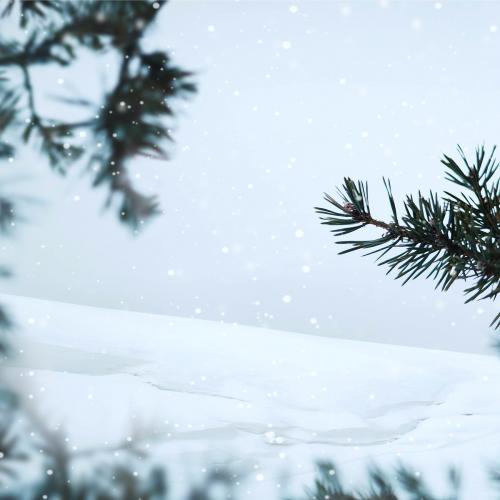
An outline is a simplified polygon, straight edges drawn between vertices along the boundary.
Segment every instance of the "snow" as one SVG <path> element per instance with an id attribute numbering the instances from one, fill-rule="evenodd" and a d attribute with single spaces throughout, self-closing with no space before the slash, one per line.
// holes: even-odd
<path id="1" fill-rule="evenodd" d="M 245 498 L 260 498 L 264 491 L 275 491 L 277 483 L 298 490 L 311 479 L 316 458 L 332 459 L 352 482 L 363 476 L 370 461 L 388 467 L 403 461 L 439 486 L 444 484 L 447 466 L 458 465 L 464 474 L 464 498 L 477 498 L 477 488 L 487 489 L 488 466 L 500 462 L 500 402 L 496 394 L 500 383 L 500 365 L 496 357 L 335 339 L 199 320 L 104 309 L 12 296 L 1 296 L 18 322 L 18 356 L 7 369 L 7 376 L 20 384 L 47 422 L 63 424 L 71 446 L 81 449 L 122 440 L 138 427 L 151 435 L 159 456 L 165 457 L 180 484 L 187 470 L 223 463 L 246 470 Z"/>

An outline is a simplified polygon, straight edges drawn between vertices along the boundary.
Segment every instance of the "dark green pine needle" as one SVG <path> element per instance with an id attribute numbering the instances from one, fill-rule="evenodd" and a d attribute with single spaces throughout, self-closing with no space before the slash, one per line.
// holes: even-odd
<path id="1" fill-rule="evenodd" d="M 498 174 L 498 164 L 494 157 L 495 147 L 487 156 L 484 147 L 477 148 L 473 162 L 469 162 L 459 146 L 460 164 L 446 154 L 442 161 L 446 170 L 446 179 L 461 189 L 459 193 L 445 192 L 443 198 L 432 192 L 426 196 L 419 192 L 417 196 L 408 195 L 403 204 L 402 216 L 398 214 L 390 181 L 383 179 L 391 211 L 391 222 L 384 222 L 373 217 L 370 210 L 368 196 L 368 184 L 345 178 L 336 198 L 325 193 L 328 208 L 316 207 L 322 223 L 331 227 L 334 236 L 344 236 L 368 226 L 373 226 L 382 230 L 382 235 L 374 239 L 337 241 L 337 243 L 349 247 L 339 254 L 360 250 L 365 251 L 364 255 L 377 255 L 378 265 L 388 267 L 387 273 L 394 273 L 396 279 L 402 279 L 404 283 L 422 276 L 436 281 L 436 287 L 446 291 L 459 279 L 471 284 L 465 290 L 466 302 L 484 299 L 495 300 L 500 290 L 500 180 Z M 492 321 L 491 326 L 500 329 L 500 312 Z"/>

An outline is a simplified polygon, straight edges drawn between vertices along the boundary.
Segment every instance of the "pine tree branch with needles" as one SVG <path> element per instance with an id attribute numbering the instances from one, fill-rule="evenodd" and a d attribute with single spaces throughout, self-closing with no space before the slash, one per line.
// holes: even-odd
<path id="1" fill-rule="evenodd" d="M 5 157 L 14 155 L 19 142 L 28 143 L 36 142 L 54 170 L 62 175 L 80 159 L 86 159 L 89 171 L 93 177 L 93 186 L 106 186 L 108 193 L 106 206 L 110 206 L 115 198 L 119 198 L 118 214 L 121 221 L 127 224 L 135 231 L 149 218 L 159 212 L 157 198 L 139 192 L 130 178 L 129 162 L 140 156 L 163 160 L 168 159 L 166 143 L 174 141 L 170 130 L 177 113 L 172 102 L 193 96 L 197 89 L 192 80 L 192 73 L 173 64 L 169 53 L 163 50 L 145 50 L 143 40 L 166 2 L 162 0 L 151 2 L 145 0 L 112 2 L 103 0 L 64 1 L 50 0 L 9 0 L 1 13 L 0 28 L 19 22 L 23 32 L 8 39 L 0 38 L 0 128 L 2 124 L 2 114 L 8 118 L 7 130 L 10 141 L 0 142 L 0 154 Z M 114 53 L 120 61 L 114 71 L 114 84 L 96 102 L 59 96 L 61 103 L 83 109 L 89 117 L 75 122 L 43 116 L 37 108 L 37 86 L 33 80 L 31 69 L 36 66 L 69 68 L 78 61 L 82 50 L 93 52 L 97 61 L 102 54 Z M 16 84 L 20 76 L 22 85 Z"/>
<path id="2" fill-rule="evenodd" d="M 332 234 L 341 237 L 369 226 L 382 230 L 382 234 L 375 239 L 337 241 L 338 244 L 349 246 L 339 254 L 360 250 L 365 251 L 365 255 L 377 255 L 378 265 L 388 267 L 387 275 L 394 271 L 396 279 L 403 279 L 403 284 L 422 276 L 436 281 L 436 287 L 446 291 L 459 279 L 471 284 L 465 290 L 466 302 L 484 299 L 495 300 L 500 290 L 500 180 L 498 174 L 498 162 L 494 159 L 495 147 L 487 156 L 484 147 L 477 148 L 473 164 L 469 162 L 463 151 L 459 146 L 460 164 L 446 154 L 442 161 L 446 170 L 446 179 L 461 190 L 458 194 L 446 191 L 441 199 L 436 193 L 431 192 L 425 197 L 420 191 L 417 196 L 408 195 L 404 201 L 403 214 L 399 215 L 394 198 L 390 181 L 383 179 L 392 214 L 389 222 L 377 219 L 372 215 L 369 204 L 367 183 L 357 182 L 347 177 L 336 198 L 325 193 L 325 199 L 333 208 L 315 207 L 322 223 L 333 227 Z M 500 312 L 490 325 L 500 329 Z"/>

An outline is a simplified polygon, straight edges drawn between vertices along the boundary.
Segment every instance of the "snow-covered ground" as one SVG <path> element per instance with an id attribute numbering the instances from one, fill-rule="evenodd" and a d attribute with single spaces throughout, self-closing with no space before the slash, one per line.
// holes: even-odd
<path id="1" fill-rule="evenodd" d="M 247 472 L 242 498 L 263 498 L 261 492 L 289 487 L 295 490 L 311 478 L 316 458 L 332 459 L 341 467 L 347 480 L 357 481 L 364 473 L 366 464 L 373 462 L 387 466 L 403 461 L 439 485 L 443 483 L 448 465 L 457 465 L 464 473 L 465 498 L 477 498 L 478 486 L 486 499 L 488 467 L 500 462 L 500 363 L 496 357 L 342 340 L 203 321 L 94 308 L 20 297 L 3 296 L 19 325 L 18 339 L 19 355 L 8 369 L 8 376 L 20 383 L 45 420 L 64 424 L 71 445 L 80 449 L 126 438 L 137 426 L 154 437 L 156 451 L 176 472 L 172 479 L 182 483 L 194 468 L 224 463 Z"/>

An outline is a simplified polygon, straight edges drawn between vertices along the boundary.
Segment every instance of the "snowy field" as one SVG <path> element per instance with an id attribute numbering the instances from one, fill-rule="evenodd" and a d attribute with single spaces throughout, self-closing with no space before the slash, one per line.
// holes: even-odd
<path id="1" fill-rule="evenodd" d="M 138 428 L 151 438 L 156 455 L 169 464 L 174 490 L 203 468 L 222 463 L 244 472 L 246 478 L 241 487 L 241 498 L 273 498 L 269 493 L 297 492 L 311 479 L 315 460 L 326 457 L 340 466 L 346 480 L 357 481 L 371 462 L 390 467 L 402 461 L 432 480 L 438 489 L 443 486 L 447 465 L 457 465 L 464 474 L 464 498 L 477 498 L 477 488 L 481 488 L 481 499 L 486 497 L 488 467 L 500 462 L 500 364 L 496 357 L 343 340 L 204 321 L 86 307 L 21 297 L 3 296 L 19 325 L 18 344 L 20 354 L 8 369 L 8 376 L 19 382 L 46 422 L 63 424 L 71 445 L 81 449 L 121 441 Z"/>

